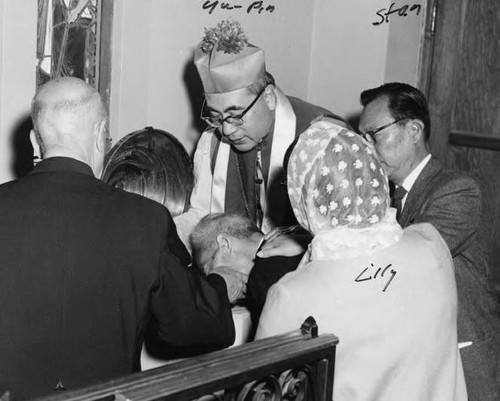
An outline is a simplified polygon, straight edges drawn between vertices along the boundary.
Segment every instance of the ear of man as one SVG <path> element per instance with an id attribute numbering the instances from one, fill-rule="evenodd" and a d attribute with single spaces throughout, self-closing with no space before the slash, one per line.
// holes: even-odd
<path id="1" fill-rule="evenodd" d="M 219 249 L 223 249 L 227 251 L 231 251 L 232 250 L 231 241 L 229 237 L 225 234 L 218 234 L 216 238 L 216 239 L 218 246 Z"/>
<path id="2" fill-rule="evenodd" d="M 263 96 L 269 110 L 273 111 L 276 109 L 277 99 L 276 89 L 275 86 L 270 84 L 265 88 Z"/>
<path id="3" fill-rule="evenodd" d="M 105 153 L 106 151 L 106 121 L 102 121 L 97 123 L 94 126 L 94 135 L 95 143 L 97 148 L 100 153 Z"/>
<path id="4" fill-rule="evenodd" d="M 413 119 L 407 123 L 413 142 L 416 143 L 420 142 L 425 139 L 424 128 L 424 124 L 421 120 L 417 119 Z"/>
<path id="5" fill-rule="evenodd" d="M 34 159 L 42 159 L 42 154 L 41 147 L 42 149 L 41 138 L 34 132 L 36 131 L 32 130 L 30 132 L 30 141 L 32 145 L 33 149 L 33 153 Z"/>

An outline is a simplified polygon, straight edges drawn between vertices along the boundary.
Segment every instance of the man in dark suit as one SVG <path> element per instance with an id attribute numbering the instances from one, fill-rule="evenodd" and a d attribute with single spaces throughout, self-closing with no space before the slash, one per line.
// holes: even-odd
<path id="1" fill-rule="evenodd" d="M 107 142 L 106 115 L 100 95 L 90 86 L 77 78 L 61 78 L 49 82 L 39 90 L 32 103 L 33 130 L 31 137 L 36 155 L 43 158 L 28 176 L 0 186 L 0 395 L 9 390 L 16 400 L 49 394 L 55 390 L 70 389 L 139 370 L 139 358 L 145 324 L 155 327 L 159 338 L 172 356 L 186 356 L 230 346 L 234 340 L 234 329 L 225 279 L 232 276 L 230 271 L 203 277 L 194 269 L 187 268 L 190 256 L 177 235 L 175 226 L 167 209 L 151 200 L 114 188 L 97 179 L 101 174 Z"/>
<path id="2" fill-rule="evenodd" d="M 374 145 L 379 158 L 395 188 L 393 195 L 393 203 L 397 210 L 398 221 L 403 228 L 414 223 L 429 222 L 436 227 L 447 244 L 453 258 L 458 292 L 458 338 L 466 378 L 469 400 L 500 400 L 500 320 L 497 306 L 489 280 L 488 268 L 484 246 L 478 233 L 481 209 L 481 191 L 475 180 L 461 172 L 444 169 L 440 162 L 430 154 L 428 142 L 430 134 L 430 121 L 426 97 L 417 89 L 404 83 L 388 83 L 377 88 L 366 90 L 361 95 L 361 102 L 364 107 L 360 120 L 359 128 L 364 137 Z"/>

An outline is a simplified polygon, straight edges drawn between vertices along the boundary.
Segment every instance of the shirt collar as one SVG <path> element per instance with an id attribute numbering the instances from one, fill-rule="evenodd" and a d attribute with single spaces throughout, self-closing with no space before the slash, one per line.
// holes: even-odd
<path id="1" fill-rule="evenodd" d="M 87 175 L 94 176 L 92 169 L 85 163 L 81 161 L 71 158 L 67 157 L 52 157 L 43 160 L 35 166 L 31 172 L 33 174 L 45 172 L 60 171 L 67 171 L 74 172 Z"/>
<path id="2" fill-rule="evenodd" d="M 408 192 L 410 191 L 416 180 L 431 158 L 431 154 L 429 153 L 413 170 L 410 174 L 406 177 L 401 186 Z"/>

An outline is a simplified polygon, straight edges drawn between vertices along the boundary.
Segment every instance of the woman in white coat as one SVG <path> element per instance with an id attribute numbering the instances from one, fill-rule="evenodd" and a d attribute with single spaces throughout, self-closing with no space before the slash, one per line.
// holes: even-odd
<path id="1" fill-rule="evenodd" d="M 297 271 L 288 274 L 272 287 L 268 295 L 255 337 L 262 338 L 296 329 L 310 315 L 316 319 L 320 332 L 331 332 L 339 337 L 334 379 L 333 397 L 335 401 L 397 401 L 404 400 L 447 401 L 468 400 L 457 342 L 457 298 L 452 259 L 445 243 L 435 228 L 429 224 L 416 224 L 404 230 L 395 221 L 395 210 L 389 207 L 390 202 L 387 178 L 371 147 L 359 136 L 339 126 L 325 122 L 321 126 L 309 130 L 301 136 L 291 155 L 288 171 L 288 190 L 292 206 L 299 222 L 315 236 Z"/>

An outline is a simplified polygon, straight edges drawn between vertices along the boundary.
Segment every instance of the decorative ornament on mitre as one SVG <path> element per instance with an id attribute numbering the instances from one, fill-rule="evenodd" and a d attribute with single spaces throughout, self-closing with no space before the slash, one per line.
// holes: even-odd
<path id="1" fill-rule="evenodd" d="M 194 55 L 194 62 L 199 74 L 206 94 L 221 93 L 229 92 L 244 88 L 260 80 L 265 78 L 265 63 L 263 50 L 249 43 L 240 24 L 235 21 L 223 20 L 213 28 L 205 29 L 205 36 L 196 48 Z"/>

